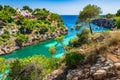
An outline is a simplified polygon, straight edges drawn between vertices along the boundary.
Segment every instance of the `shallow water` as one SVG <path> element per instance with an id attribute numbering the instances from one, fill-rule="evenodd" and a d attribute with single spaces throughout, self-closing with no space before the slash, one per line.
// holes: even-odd
<path id="1" fill-rule="evenodd" d="M 50 39 L 52 40 L 49 40 L 36 44 L 26 47 L 20 49 L 15 51 L 10 54 L 8 54 L 1 57 L 3 57 L 8 59 L 9 58 L 24 58 L 35 55 L 44 55 L 48 57 L 50 56 L 50 52 L 49 54 L 48 49 L 50 46 L 56 45 L 57 43 L 54 39 Z M 63 15 L 62 17 L 64 21 L 64 25 L 68 28 L 68 34 L 65 35 L 64 41 L 64 45 L 67 45 L 70 39 L 76 37 L 76 33 L 80 33 L 82 30 L 83 29 L 77 30 L 79 31 L 73 30 L 71 30 L 71 27 L 75 26 L 75 23 L 77 19 L 77 16 L 75 15 Z M 63 49 L 61 44 L 58 44 L 57 47 L 57 51 L 55 55 L 53 56 L 58 57 L 59 57 L 63 55 L 64 53 L 64 49 Z M 103 30 L 108 30 L 106 29 L 101 27 L 91 24 L 92 26 L 93 32 L 101 32 Z"/>

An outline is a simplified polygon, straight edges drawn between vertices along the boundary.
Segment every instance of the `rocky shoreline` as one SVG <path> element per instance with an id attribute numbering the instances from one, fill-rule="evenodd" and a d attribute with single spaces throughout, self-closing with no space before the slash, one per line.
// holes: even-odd
<path id="1" fill-rule="evenodd" d="M 71 68 L 67 69 L 68 68 L 64 69 L 58 69 L 54 71 L 43 79 L 46 80 L 119 80 L 120 78 L 120 62 L 114 62 L 110 60 L 105 59 L 107 58 L 102 57 L 98 57 L 95 64 L 91 65 L 90 64 L 80 65 L 76 68 L 74 69 L 69 69 Z"/>
<path id="2" fill-rule="evenodd" d="M 61 30 L 63 29 L 59 29 L 57 30 L 52 34 L 47 33 L 41 36 L 34 36 L 34 35 L 30 37 L 28 41 L 27 42 L 27 43 L 21 45 L 23 46 L 17 46 L 17 45 L 14 41 L 14 43 L 10 45 L 0 46 L 0 56 L 8 54 L 14 51 L 22 48 L 25 47 L 35 44 L 40 43 L 38 42 L 42 42 L 48 40 L 53 39 L 58 36 L 64 35 L 68 33 L 68 30 L 67 29 Z"/>
<path id="3" fill-rule="evenodd" d="M 104 27 L 105 28 L 109 28 L 110 29 L 116 27 L 114 25 L 114 21 L 113 20 L 105 19 L 94 19 L 96 20 L 92 20 L 92 23 L 97 25 L 100 26 Z"/>
<path id="4" fill-rule="evenodd" d="M 81 61 L 76 63 L 76 65 L 72 66 L 62 65 L 56 70 L 55 70 L 49 74 L 43 79 L 46 80 L 120 80 L 120 39 L 117 40 L 117 39 L 116 35 L 119 35 L 120 32 L 118 31 L 112 31 L 112 32 L 105 34 L 104 35 L 104 36 L 99 35 L 92 37 L 93 39 L 91 40 L 95 40 L 99 42 L 100 43 L 96 43 L 98 46 L 93 47 L 89 44 L 86 48 L 86 45 L 81 46 L 77 51 L 76 49 L 76 52 L 84 54 L 85 56 L 84 60 Z M 111 43 L 114 41 L 112 40 L 116 41 L 114 42 L 116 43 Z M 97 49 L 93 49 L 96 47 L 97 47 Z M 102 45 L 102 44 L 106 44 L 107 45 Z M 108 41 L 109 43 L 106 42 Z M 95 43 L 93 44 L 95 45 Z M 106 47 L 106 51 L 105 49 Z M 116 39 L 116 40 L 115 40 L 114 39 Z M 101 45 L 103 46 L 100 46 Z"/>

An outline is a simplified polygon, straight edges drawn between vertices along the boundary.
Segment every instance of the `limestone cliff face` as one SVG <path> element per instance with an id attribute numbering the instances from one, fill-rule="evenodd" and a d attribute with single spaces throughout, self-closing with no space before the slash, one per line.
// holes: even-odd
<path id="1" fill-rule="evenodd" d="M 67 34 L 68 33 L 66 29 L 62 30 L 63 29 L 57 29 L 53 34 L 47 33 L 45 33 L 45 34 L 41 36 L 42 35 L 30 35 L 28 41 L 25 43 L 21 45 L 23 46 L 18 46 L 16 42 L 15 44 L 15 39 L 12 38 L 11 41 L 12 39 L 12 43 L 2 46 L 0 46 L 0 55 L 4 55 L 14 51 L 15 50 L 20 49 L 22 47 L 30 46 L 30 45 L 38 43 L 44 41 L 55 38 L 55 37 Z"/>
<path id="2" fill-rule="evenodd" d="M 0 20 L 0 55 L 12 52 L 13 51 L 22 47 L 28 46 L 39 42 L 54 38 L 58 36 L 64 35 L 68 33 L 67 32 L 66 28 L 63 23 L 63 21 L 60 15 L 51 12 L 45 9 L 38 9 L 38 8 L 29 12 L 29 10 L 15 9 L 13 7 L 13 9 L 15 12 L 15 14 L 9 12 L 11 11 L 8 11 L 7 13 L 12 15 L 8 16 L 6 16 L 10 18 L 10 20 L 5 20 L 3 19 L 7 19 L 2 16 L 0 17 L 4 20 Z M 1 13 L 4 15 L 7 15 L 3 13 Z M 4 10 L 3 11 L 4 13 Z"/>

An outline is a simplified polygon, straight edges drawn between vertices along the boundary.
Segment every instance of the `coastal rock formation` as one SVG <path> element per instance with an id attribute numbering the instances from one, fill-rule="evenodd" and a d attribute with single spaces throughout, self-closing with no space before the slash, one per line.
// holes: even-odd
<path id="1" fill-rule="evenodd" d="M 89 39 L 98 43 L 95 44 L 98 46 L 93 47 L 92 48 L 93 43 L 92 45 L 87 45 L 87 48 L 85 43 L 82 47 L 81 45 L 76 51 L 77 53 L 84 54 L 85 56 L 84 60 L 79 63 L 78 64 L 77 62 L 75 66 L 64 66 L 65 68 L 67 67 L 68 69 L 60 69 L 62 70 L 61 72 L 63 73 L 56 72 L 56 74 L 50 73 L 47 77 L 46 75 L 45 80 L 57 80 L 60 78 L 62 80 L 119 80 L 120 78 L 120 39 L 119 37 L 118 37 L 120 32 L 118 31 L 113 31 L 109 33 L 110 34 L 106 33 L 101 35 L 102 34 L 96 33 L 98 34 L 91 37 L 93 38 Z M 73 50 L 75 49 L 71 49 L 71 51 Z M 61 78 L 60 76 L 61 74 L 62 76 Z M 106 49 L 104 52 L 105 47 Z M 117 37 L 119 38 L 117 39 L 116 39 Z M 72 59 L 74 58 L 69 58 Z M 96 49 L 94 48 L 96 47 Z M 59 78 L 58 77 L 59 75 Z"/>
<path id="2" fill-rule="evenodd" d="M 114 24 L 112 20 L 106 19 L 94 19 L 96 20 L 92 20 L 92 23 L 97 25 L 100 26 L 104 27 L 105 28 L 114 28 Z"/>
<path id="3" fill-rule="evenodd" d="M 63 80 L 61 79 L 72 80 L 115 80 L 120 79 L 120 64 L 118 61 L 117 63 L 110 60 L 108 60 L 103 57 L 98 57 L 97 60 L 97 62 L 93 65 L 88 64 L 84 65 L 80 65 L 78 68 L 74 69 L 68 69 L 67 71 L 61 70 L 57 69 L 59 70 L 56 70 L 47 76 L 46 76 L 44 80 L 60 80 L 60 79 Z M 61 75 L 63 76 L 60 76 Z M 59 78 L 58 77 L 59 75 Z"/>
<path id="4" fill-rule="evenodd" d="M 54 34 L 47 33 L 41 36 L 37 36 L 36 34 L 36 36 L 34 35 L 30 37 L 28 41 L 24 44 L 22 44 L 22 47 L 31 46 L 29 45 L 35 44 L 42 41 L 49 40 L 47 39 L 52 39 L 58 36 L 67 34 L 69 32 L 65 29 L 63 30 L 59 29 L 58 30 L 57 29 L 55 33 L 54 31 Z M 11 45 L 1 46 L 0 49 L 0 55 L 3 55 L 11 52 L 20 48 L 20 46 L 17 46 L 16 43 L 14 43 Z"/>
<path id="5" fill-rule="evenodd" d="M 90 67 L 82 66 L 81 68 L 74 70 L 76 71 L 72 70 L 68 71 L 67 78 L 67 80 L 80 80 L 78 79 L 85 80 L 104 80 L 106 78 L 112 77 L 108 75 L 114 75 L 115 77 L 114 73 L 115 74 L 117 73 L 114 71 L 117 70 L 117 68 L 115 68 L 115 70 L 114 69 L 115 65 L 113 64 L 117 64 L 113 62 L 108 60 L 105 60 L 105 58 L 101 57 L 99 59 L 98 57 L 96 64 L 90 66 L 89 64 Z"/>

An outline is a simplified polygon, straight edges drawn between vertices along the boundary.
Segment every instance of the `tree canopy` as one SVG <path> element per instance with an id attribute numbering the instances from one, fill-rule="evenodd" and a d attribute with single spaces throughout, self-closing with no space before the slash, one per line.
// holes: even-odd
<path id="1" fill-rule="evenodd" d="M 0 5 L 0 11 L 4 8 L 2 7 L 4 6 Z"/>
<path id="2" fill-rule="evenodd" d="M 30 12 L 34 11 L 28 6 L 23 6 L 22 10 L 28 10 Z"/>
<path id="3" fill-rule="evenodd" d="M 120 9 L 119 9 L 116 14 L 116 16 L 120 16 Z"/>
<path id="4" fill-rule="evenodd" d="M 11 19 L 12 14 L 7 11 L 0 11 L 0 20 L 4 21 L 5 22 L 12 22 L 12 17 Z"/>
<path id="5" fill-rule="evenodd" d="M 110 19 L 114 17 L 114 15 L 113 14 L 109 13 L 104 16 L 108 19 Z"/>
<path id="6" fill-rule="evenodd" d="M 100 7 L 96 6 L 98 5 L 92 5 L 90 4 L 85 7 L 83 9 L 80 13 L 78 17 L 77 24 L 79 24 L 81 22 L 88 22 L 89 24 L 90 30 L 91 28 L 90 24 L 91 20 L 92 19 L 93 19 L 97 17 L 98 17 L 98 15 L 102 12 Z M 91 32 L 92 34 L 92 29 Z"/>
<path id="7" fill-rule="evenodd" d="M 115 17 L 114 20 L 115 24 L 113 25 L 117 28 L 120 29 L 120 17 Z"/>

